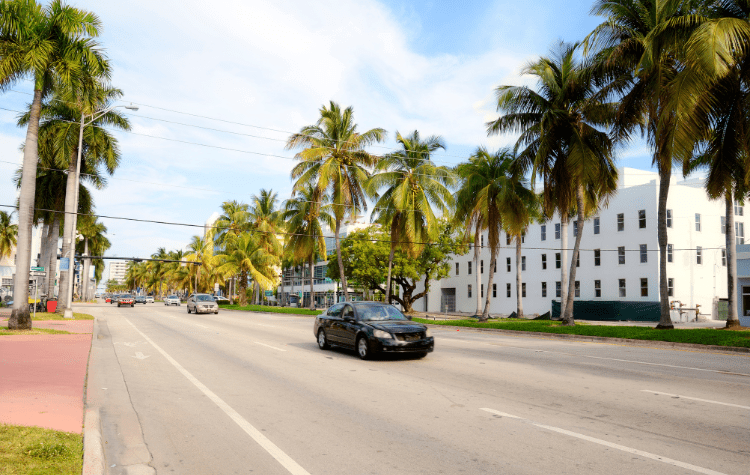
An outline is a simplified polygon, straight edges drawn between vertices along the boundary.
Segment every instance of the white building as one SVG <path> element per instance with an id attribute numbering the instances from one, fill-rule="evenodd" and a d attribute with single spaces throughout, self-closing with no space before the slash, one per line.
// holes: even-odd
<path id="1" fill-rule="evenodd" d="M 107 280 L 116 280 L 120 284 L 124 284 L 126 276 L 127 270 L 127 261 L 109 261 L 109 276 Z"/>
<path id="2" fill-rule="evenodd" d="M 624 168 L 619 170 L 618 192 L 598 215 L 585 223 L 576 278 L 577 301 L 659 302 L 659 259 L 657 229 L 659 178 L 654 172 Z M 711 314 L 715 298 L 727 298 L 723 201 L 709 201 L 701 180 L 677 181 L 673 178 L 668 197 L 668 276 L 670 301 L 678 301 L 690 308 L 700 305 L 700 314 Z M 544 224 L 531 225 L 524 239 L 522 251 L 524 310 L 525 314 L 541 314 L 551 310 L 552 301 L 560 301 L 559 291 L 561 279 L 560 221 L 557 217 Z M 415 303 L 414 309 L 432 312 L 459 311 L 473 314 L 476 309 L 476 267 L 472 252 L 451 259 L 451 276 L 433 284 L 427 298 Z M 491 291 L 490 313 L 508 315 L 516 310 L 515 243 L 508 243 L 503 232 L 492 289 L 486 289 L 490 270 L 490 253 L 487 247 L 482 247 L 478 269 L 482 276 L 480 295 Z M 743 207 L 736 206 L 737 243 L 744 244 Z M 568 262 L 572 256 L 576 226 L 571 219 L 568 240 Z M 485 235 L 480 238 L 483 244 L 488 241 Z"/>
<path id="3" fill-rule="evenodd" d="M 0 296 L 4 298 L 8 295 L 12 294 L 13 284 L 16 272 L 16 247 L 11 248 L 10 256 L 0 259 Z M 58 277 L 56 273 L 58 266 L 54 269 L 47 269 L 47 264 L 41 262 L 42 234 L 42 227 L 32 227 L 31 254 L 31 267 L 45 267 L 48 276 L 52 275 L 56 282 Z M 41 287 L 43 284 L 43 278 L 39 277 L 38 282 Z M 60 251 L 58 246 L 58 257 Z"/>

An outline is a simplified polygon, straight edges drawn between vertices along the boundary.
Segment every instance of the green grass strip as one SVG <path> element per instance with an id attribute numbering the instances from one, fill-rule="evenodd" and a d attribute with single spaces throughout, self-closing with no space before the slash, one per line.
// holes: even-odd
<path id="1" fill-rule="evenodd" d="M 63 315 L 55 313 L 37 312 L 35 317 L 31 313 L 33 321 L 62 320 L 72 321 L 70 319 L 65 319 Z M 94 317 L 92 315 L 81 313 L 73 313 L 74 318 L 72 320 L 94 320 Z"/>
<path id="2" fill-rule="evenodd" d="M 17 335 L 28 335 L 51 334 L 71 334 L 70 332 L 62 330 L 51 329 L 37 328 L 33 328 L 33 326 L 31 330 L 9 330 L 7 326 L 3 326 L 5 327 L 0 327 L 0 336 Z M 1 471 L 0 475 L 2 475 Z"/>
<path id="3" fill-rule="evenodd" d="M 0 424 L 0 475 L 19 475 L 23 474 L 46 475 L 79 475 L 82 471 L 82 462 L 83 444 L 81 435 L 36 427 L 29 427 Z"/>
<path id="4" fill-rule="evenodd" d="M 313 311 L 308 309 L 266 306 L 250 305 L 244 306 L 224 304 L 220 304 L 220 308 L 232 310 L 236 310 L 254 312 L 261 312 L 287 314 L 308 315 L 318 315 L 323 312 L 317 310 Z"/>
<path id="5" fill-rule="evenodd" d="M 750 347 L 750 330 L 701 329 L 687 329 L 657 330 L 651 327 L 629 326 L 608 326 L 602 325 L 580 324 L 570 327 L 562 326 L 559 322 L 512 319 L 479 323 L 475 320 L 458 320 L 436 321 L 414 317 L 413 321 L 429 324 L 460 327 L 501 329 L 506 330 L 605 337 L 652 341 L 660 341 L 708 345 L 740 347 Z"/>

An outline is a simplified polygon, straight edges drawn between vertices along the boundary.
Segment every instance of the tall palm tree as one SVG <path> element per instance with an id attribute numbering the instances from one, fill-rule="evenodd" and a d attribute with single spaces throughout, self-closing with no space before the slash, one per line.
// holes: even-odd
<path id="1" fill-rule="evenodd" d="M 453 206 L 453 197 L 449 188 L 455 184 L 455 176 L 448 168 L 436 166 L 431 160 L 431 154 L 439 149 L 446 149 L 442 137 L 432 136 L 422 139 L 416 130 L 406 137 L 397 132 L 396 139 L 401 149 L 380 159 L 367 186 L 372 196 L 376 195 L 385 187 L 385 191 L 378 198 L 371 218 L 372 222 L 379 222 L 390 229 L 390 248 L 386 294 L 386 302 L 391 302 L 391 277 L 394 253 L 398 249 L 405 251 L 410 258 L 417 258 L 425 244 L 433 238 L 438 224 L 433 207 L 443 215 Z"/>
<path id="2" fill-rule="evenodd" d="M 572 325 L 575 275 L 586 212 L 592 202 L 596 205 L 616 192 L 617 172 L 613 156 L 613 142 L 605 129 L 611 125 L 615 105 L 604 101 L 608 94 L 597 87 L 593 75 L 594 69 L 576 58 L 578 45 L 560 43 L 550 57 L 543 57 L 527 66 L 522 73 L 537 77 L 538 92 L 528 87 L 501 86 L 497 89 L 498 107 L 505 115 L 488 124 L 488 133 L 493 134 L 511 131 L 521 132 L 516 148 L 524 147 L 517 160 L 517 166 L 525 172 L 530 170 L 533 177 L 541 177 L 544 183 L 545 214 L 552 215 L 555 210 L 560 214 L 562 223 L 566 224 L 570 209 L 576 209 L 578 214 L 576 238 L 570 267 L 567 293 L 562 296 L 564 310 L 563 317 L 565 324 Z"/>
<path id="3" fill-rule="evenodd" d="M 42 100 L 50 93 L 54 84 L 76 85 L 87 77 L 109 76 L 109 66 L 99 46 L 93 39 L 99 34 L 100 22 L 97 16 L 92 13 L 65 5 L 62 0 L 54 0 L 45 9 L 34 0 L 0 0 L 0 90 L 5 90 L 22 79 L 31 78 L 34 83 L 34 91 L 26 137 L 23 163 L 24 173 L 20 195 L 17 275 L 14 286 L 14 308 L 7 327 L 11 329 L 31 329 L 27 305 L 33 211 L 38 155 L 37 141 Z"/>
<path id="4" fill-rule="evenodd" d="M 256 232 L 263 245 L 266 252 L 280 258 L 282 253 L 282 247 L 276 235 L 282 230 L 283 222 L 281 219 L 281 211 L 277 209 L 276 205 L 278 201 L 277 194 L 270 190 L 261 189 L 259 195 L 253 195 L 251 199 L 252 205 L 249 209 L 249 217 L 254 232 Z M 261 299 L 259 289 L 259 285 L 256 281 L 255 285 L 256 303 L 261 304 Z"/>
<path id="5" fill-rule="evenodd" d="M 12 213 L 8 213 L 4 211 L 0 211 L 0 259 L 10 256 L 14 247 L 16 247 L 17 243 L 18 226 L 15 224 L 11 224 L 11 217 Z"/>
<path id="6" fill-rule="evenodd" d="M 163 288 L 163 283 L 164 277 L 167 267 L 165 262 L 155 261 L 151 261 L 150 264 L 151 269 L 154 276 L 154 279 L 158 281 L 158 284 L 156 288 L 156 292 L 158 296 L 162 296 Z M 166 260 L 170 258 L 169 257 L 165 248 L 160 246 L 155 253 L 151 255 L 151 259 L 162 259 Z"/>
<path id="7" fill-rule="evenodd" d="M 341 224 L 346 216 L 355 216 L 361 210 L 366 210 L 367 206 L 365 193 L 363 188 L 370 175 L 369 170 L 377 163 L 377 158 L 365 150 L 371 144 L 385 139 L 386 131 L 380 128 L 371 129 L 363 133 L 358 133 L 351 106 L 343 110 L 336 102 L 330 101 L 329 107 L 323 106 L 320 110 L 320 117 L 315 125 L 306 126 L 289 138 L 286 145 L 287 149 L 303 148 L 295 157 L 302 162 L 294 167 L 291 174 L 295 182 L 293 194 L 299 192 L 312 183 L 316 187 L 318 197 L 330 193 L 335 219 L 335 243 L 338 263 L 345 300 L 349 300 L 348 291 L 340 249 L 340 230 Z"/>
<path id="8" fill-rule="evenodd" d="M 251 228 L 250 215 L 250 210 L 248 204 L 234 200 L 224 202 L 221 207 L 222 209 L 222 214 L 217 220 L 215 224 L 215 241 L 220 246 L 224 246 L 226 242 L 232 237 L 237 237 L 243 232 L 247 231 Z M 232 287 L 229 294 L 231 304 L 234 304 L 234 286 L 238 276 L 231 276 L 230 286 Z"/>
<path id="9" fill-rule="evenodd" d="M 259 283 L 260 288 L 266 289 L 272 287 L 275 280 L 276 267 L 279 263 L 278 258 L 265 252 L 260 238 L 256 233 L 246 232 L 236 236 L 232 235 L 227 238 L 225 249 L 215 257 L 219 272 L 224 275 L 239 275 L 239 293 L 240 305 L 247 305 L 247 286 L 249 278 Z"/>
<path id="10" fill-rule="evenodd" d="M 90 272 L 94 247 L 94 241 L 103 239 L 107 229 L 105 225 L 92 216 L 86 216 L 79 221 L 78 232 L 83 238 L 81 251 L 83 256 L 89 256 L 89 258 L 83 260 L 83 266 L 81 277 L 82 290 L 81 295 L 82 300 L 87 301 L 92 298 L 88 291 L 88 282 L 90 278 Z"/>
<path id="11" fill-rule="evenodd" d="M 334 224 L 335 216 L 329 198 L 324 195 L 319 195 L 319 189 L 310 184 L 304 188 L 297 191 L 296 196 L 286 201 L 284 206 L 283 217 L 287 224 L 288 238 L 284 246 L 290 256 L 301 261 L 307 260 L 310 271 L 310 308 L 315 310 L 314 287 L 314 261 L 316 256 L 327 256 L 325 240 L 323 233 L 323 225 L 330 227 Z"/>
<path id="12" fill-rule="evenodd" d="M 673 329 L 670 313 L 667 270 L 667 246 L 668 240 L 666 216 L 667 202 L 673 162 L 679 157 L 674 155 L 675 146 L 679 146 L 675 132 L 679 125 L 672 101 L 676 95 L 681 95 L 680 85 L 675 81 L 681 65 L 668 24 L 685 24 L 708 3 L 700 1 L 648 0 L 597 0 L 592 8 L 592 14 L 605 17 L 604 22 L 595 28 L 586 41 L 588 47 L 596 52 L 596 56 L 606 74 L 612 79 L 611 88 L 623 95 L 616 113 L 614 131 L 616 139 L 625 140 L 637 130 L 646 137 L 652 149 L 652 162 L 659 172 L 658 233 L 658 242 L 660 250 L 660 322 L 656 328 Z"/>

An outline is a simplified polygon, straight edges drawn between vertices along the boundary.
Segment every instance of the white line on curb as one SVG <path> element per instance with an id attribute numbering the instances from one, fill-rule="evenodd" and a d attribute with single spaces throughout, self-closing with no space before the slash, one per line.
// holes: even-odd
<path id="1" fill-rule="evenodd" d="M 284 352 L 288 350 L 278 348 L 273 346 L 269 345 L 259 342 L 256 341 L 255 343 L 275 350 Z"/>
<path id="2" fill-rule="evenodd" d="M 682 462 L 665 457 L 624 446 L 581 434 L 555 427 L 537 423 L 533 421 L 525 419 L 488 408 L 481 408 L 481 410 L 504 417 L 519 419 L 534 426 L 597 444 L 650 459 L 658 461 L 706 475 L 726 475 L 726 474 L 709 469 Z"/>
<path id="3" fill-rule="evenodd" d="M 253 426 L 230 406 L 208 388 L 190 373 L 126 318 L 124 318 L 134 329 L 160 353 L 181 373 L 220 408 L 252 438 L 257 443 L 264 449 L 293 475 L 311 475 L 307 471 L 272 442 Z"/>
<path id="4" fill-rule="evenodd" d="M 654 394 L 658 395 L 671 396 L 669 397 L 684 399 L 697 401 L 715 404 L 733 407 L 750 410 L 750 407 L 728 403 L 692 397 L 662 392 L 650 390 L 641 390 L 641 392 L 645 392 Z"/>

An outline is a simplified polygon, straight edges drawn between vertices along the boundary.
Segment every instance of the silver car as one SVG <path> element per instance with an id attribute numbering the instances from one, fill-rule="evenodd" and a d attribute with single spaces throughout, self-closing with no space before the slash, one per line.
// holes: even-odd
<path id="1" fill-rule="evenodd" d="M 169 306 L 174 305 L 180 306 L 181 303 L 179 297 L 175 295 L 169 295 L 171 296 L 167 296 L 164 300 L 164 304 Z"/>
<path id="2" fill-rule="evenodd" d="M 154 297 L 152 296 L 146 296 L 145 299 L 146 299 L 146 303 L 154 303 Z"/>
<path id="3" fill-rule="evenodd" d="M 194 312 L 197 313 L 211 313 L 218 314 L 219 308 L 213 296 L 209 294 L 192 294 L 187 301 L 187 312 L 190 313 Z"/>

